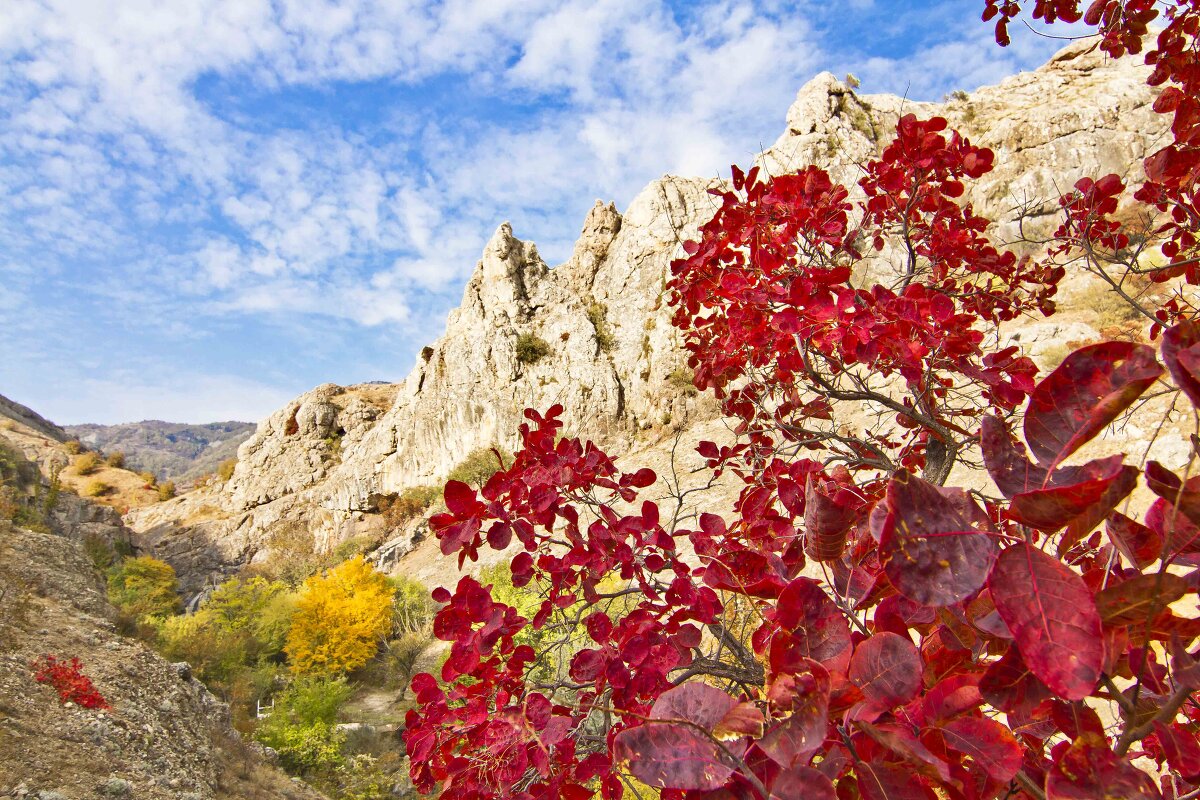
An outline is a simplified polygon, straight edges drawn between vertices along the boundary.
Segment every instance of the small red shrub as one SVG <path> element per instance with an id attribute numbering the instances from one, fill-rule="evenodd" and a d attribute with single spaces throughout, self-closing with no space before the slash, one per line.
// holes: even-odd
<path id="1" fill-rule="evenodd" d="M 67 661 L 61 660 L 55 656 L 47 654 L 31 662 L 30 666 L 35 672 L 34 678 L 40 683 L 48 684 L 58 692 L 60 699 L 63 703 L 71 702 L 81 707 L 91 709 L 110 709 L 111 705 L 98 691 L 90 679 L 82 671 L 82 664 L 76 656 Z"/>

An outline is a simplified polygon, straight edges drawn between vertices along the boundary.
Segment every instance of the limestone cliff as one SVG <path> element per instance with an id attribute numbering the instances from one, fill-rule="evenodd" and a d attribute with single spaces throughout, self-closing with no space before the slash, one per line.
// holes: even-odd
<path id="1" fill-rule="evenodd" d="M 713 181 L 667 176 L 646 186 L 623 213 L 599 201 L 589 214 L 570 260 L 552 269 L 504 223 L 488 243 L 443 336 L 424 350 L 416 367 L 388 400 L 379 387 L 318 387 L 272 415 L 239 450 L 239 464 L 228 482 L 128 515 L 144 546 L 173 562 L 195 590 L 210 576 L 252 559 L 278 525 L 305 524 L 324 548 L 357 535 L 386 536 L 374 505 L 379 495 L 437 481 L 469 450 L 494 444 L 513 448 L 523 408 L 564 404 L 568 430 L 601 441 L 618 454 L 638 451 L 650 461 L 663 460 L 671 430 L 718 426 L 712 401 L 690 390 L 663 290 L 669 263 L 714 210 Z M 786 132 L 758 161 L 775 174 L 813 162 L 853 185 L 858 164 L 880 152 L 901 113 L 942 114 L 973 139 L 996 151 L 996 170 L 972 187 L 967 200 L 999 223 L 992 234 L 1001 240 L 1013 238 L 1023 213 L 1027 232 L 1046 232 L 1060 194 L 1080 176 L 1140 170 L 1140 159 L 1164 140 L 1163 120 L 1151 111 L 1145 68 L 1128 59 L 1114 63 L 1074 45 L 1041 68 L 943 104 L 914 103 L 892 96 L 858 94 L 828 73 L 802 87 L 788 113 Z M 1086 318 L 1064 316 L 1025 335 L 1024 343 L 1087 338 L 1097 332 Z M 544 343 L 545 355 L 535 359 L 517 346 L 522 339 Z"/>

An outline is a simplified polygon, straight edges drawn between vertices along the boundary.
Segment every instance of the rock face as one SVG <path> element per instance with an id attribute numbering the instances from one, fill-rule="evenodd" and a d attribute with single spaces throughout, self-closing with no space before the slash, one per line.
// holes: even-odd
<path id="1" fill-rule="evenodd" d="M 415 485 L 436 483 L 470 450 L 495 444 L 512 449 L 523 408 L 563 404 L 567 430 L 604 443 L 616 454 L 661 449 L 667 430 L 706 424 L 716 416 L 713 401 L 692 391 L 663 290 L 670 262 L 714 210 L 713 181 L 666 176 L 648 185 L 624 212 L 598 202 L 589 214 L 570 260 L 550 270 L 533 244 L 516 238 L 507 222 L 496 230 L 466 287 L 462 305 L 450 314 L 445 335 L 423 350 L 421 360 L 385 407 L 360 400 L 361 387 L 320 386 L 264 421 L 239 451 L 239 463 L 230 482 L 128 515 L 144 546 L 171 561 L 195 590 L 207 575 L 251 560 L 280 524 L 306 525 L 322 548 L 363 533 L 383 538 L 374 498 Z M 859 95 L 828 73 L 802 87 L 787 116 L 787 131 L 758 161 L 773 174 L 815 162 L 852 186 L 859 163 L 880 153 L 901 114 L 942 115 L 976 142 L 996 150 L 996 169 L 970 189 L 968 201 L 999 222 L 992 235 L 1002 241 L 1016 237 L 1018 216 L 1026 216 L 1026 232 L 1043 232 L 1051 225 L 1058 195 L 1080 176 L 1127 172 L 1164 139 L 1165 127 L 1151 107 L 1145 68 L 1128 59 L 1111 64 L 1075 45 L 1041 68 L 944 104 L 917 104 L 893 96 Z M 534 359 L 527 343 L 541 343 L 546 354 Z"/>

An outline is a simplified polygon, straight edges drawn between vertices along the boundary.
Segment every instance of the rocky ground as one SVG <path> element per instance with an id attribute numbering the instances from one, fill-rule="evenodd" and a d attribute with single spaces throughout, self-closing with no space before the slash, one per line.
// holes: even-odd
<path id="1" fill-rule="evenodd" d="M 0 522 L 0 591 L 5 593 L 3 616 L 0 620 L 0 797 L 81 800 L 88 798 L 138 798 L 172 800 L 320 798 L 318 794 L 271 766 L 230 727 L 228 709 L 191 676 L 185 665 L 167 663 L 144 644 L 119 633 L 115 610 L 107 603 L 92 565 L 78 541 L 64 536 L 25 530 Z M 29 662 L 46 654 L 80 659 L 99 692 L 113 705 L 110 711 L 97 711 L 61 703 L 55 690 L 36 682 Z"/>

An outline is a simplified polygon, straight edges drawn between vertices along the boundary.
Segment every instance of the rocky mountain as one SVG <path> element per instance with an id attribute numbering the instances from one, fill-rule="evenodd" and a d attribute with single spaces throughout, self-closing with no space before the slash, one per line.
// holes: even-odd
<path id="1" fill-rule="evenodd" d="M 238 464 L 229 482 L 131 513 L 128 518 L 142 545 L 174 564 L 194 591 L 212 576 L 252 560 L 282 526 L 305 526 L 323 548 L 359 537 L 393 557 L 404 554 L 404 570 L 435 584 L 452 581 L 455 573 L 422 538 L 420 523 L 394 530 L 379 512 L 381 498 L 442 479 L 466 454 L 481 446 L 515 447 L 523 408 L 563 404 L 568 431 L 597 440 L 613 452 L 662 468 L 682 458 L 681 475 L 686 475 L 692 440 L 722 435 L 713 400 L 693 390 L 663 291 L 669 263 L 714 209 L 713 180 L 666 176 L 649 184 L 623 212 L 600 201 L 591 209 L 570 259 L 553 269 L 505 222 L 488 242 L 442 337 L 423 350 L 418 365 L 403 383 L 383 391 L 378 387 L 321 386 L 299 397 L 264 421 L 238 451 Z M 785 133 L 758 161 L 773 174 L 814 162 L 852 186 L 861 162 L 881 152 L 902 113 L 939 114 L 996 155 L 996 169 L 970 187 L 966 199 L 997 222 L 992 235 L 1002 241 L 1052 231 L 1059 195 L 1081 176 L 1127 172 L 1166 138 L 1162 117 L 1152 112 L 1145 68 L 1130 58 L 1113 63 L 1077 44 L 1067 48 L 1042 68 L 942 104 L 915 103 L 893 96 L 860 94 L 827 73 L 804 85 L 787 114 Z M 1073 310 L 1004 333 L 1038 358 L 1067 342 L 1096 340 L 1105 322 L 1094 308 L 1078 302 Z M 1087 295 L 1087 282 L 1073 281 L 1063 291 L 1064 300 Z"/>
<path id="2" fill-rule="evenodd" d="M 127 464 L 132 470 L 154 472 L 160 479 L 186 483 L 215 470 L 222 461 L 235 457 L 239 447 L 257 428 L 253 423 L 230 421 L 201 424 L 187 424 L 148 420 L 140 422 L 111 425 L 85 424 L 65 426 L 64 432 L 89 447 L 108 453 L 120 451 L 125 454 Z"/>

